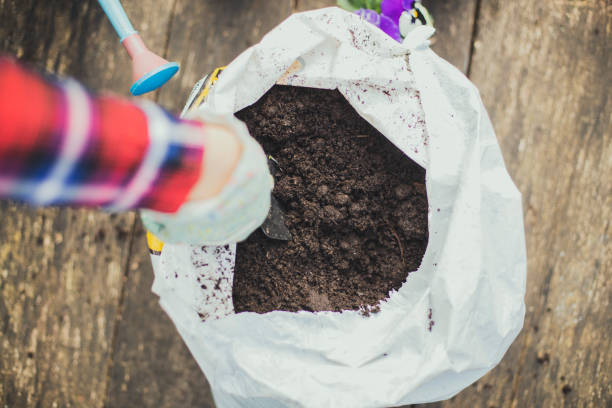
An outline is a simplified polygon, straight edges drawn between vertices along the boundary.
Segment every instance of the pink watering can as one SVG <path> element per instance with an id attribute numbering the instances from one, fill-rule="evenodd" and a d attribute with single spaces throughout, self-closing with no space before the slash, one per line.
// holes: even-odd
<path id="1" fill-rule="evenodd" d="M 119 0 L 97 0 L 100 4 L 120 38 L 121 42 L 124 46 L 132 59 L 133 83 L 129 91 L 134 95 L 141 95 L 154 90 L 162 86 L 178 72 L 180 66 L 175 62 L 169 62 L 149 50 L 130 22 Z"/>

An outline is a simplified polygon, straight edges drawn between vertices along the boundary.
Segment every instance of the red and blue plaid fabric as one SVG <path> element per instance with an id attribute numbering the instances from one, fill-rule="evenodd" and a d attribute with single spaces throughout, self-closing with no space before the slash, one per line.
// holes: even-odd
<path id="1" fill-rule="evenodd" d="M 0 58 L 0 197 L 14 199 L 38 205 L 75 205 L 100 206 L 113 210 L 122 210 L 139 207 L 172 213 L 179 208 L 200 176 L 203 154 L 202 123 L 177 119 L 149 101 L 131 102 L 110 96 L 94 98 L 79 84 L 71 80 L 54 83 L 44 81 L 38 76 L 23 69 L 11 60 Z"/>

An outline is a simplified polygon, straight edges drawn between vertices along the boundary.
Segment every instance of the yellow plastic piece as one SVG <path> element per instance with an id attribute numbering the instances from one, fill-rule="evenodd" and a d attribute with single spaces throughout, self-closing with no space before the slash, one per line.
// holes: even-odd
<path id="1" fill-rule="evenodd" d="M 211 87 L 218 79 L 219 74 L 228 66 L 223 66 L 215 69 L 211 74 L 204 88 L 197 99 L 193 104 L 191 108 L 197 108 L 205 99 L 209 92 Z"/>
<path id="2" fill-rule="evenodd" d="M 148 230 L 146 236 L 147 238 L 147 242 L 149 250 L 150 253 L 154 255 L 161 255 L 162 250 L 165 243 L 160 240 L 154 235 L 150 232 Z"/>

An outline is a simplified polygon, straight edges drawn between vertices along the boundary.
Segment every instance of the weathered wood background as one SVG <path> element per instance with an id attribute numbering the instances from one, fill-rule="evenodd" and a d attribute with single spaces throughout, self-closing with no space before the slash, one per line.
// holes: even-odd
<path id="1" fill-rule="evenodd" d="M 426 407 L 612 407 L 612 284 L 612 246 L 610 242 L 612 199 L 612 4 L 609 0 L 454 0 L 425 0 L 436 20 L 435 50 L 468 75 L 478 86 L 498 134 L 509 170 L 523 195 L 528 255 L 527 315 L 524 329 L 498 367 L 453 399 Z M 207 382 L 150 290 L 152 274 L 141 226 L 134 213 L 115 216 L 94 211 L 67 209 L 34 209 L 2 202 L 0 232 L 0 407 L 214 407 Z M 334 0 L 123 0 L 124 6 L 150 47 L 172 60 L 181 61 L 181 76 L 150 97 L 175 112 L 181 106 L 192 84 L 204 73 L 219 64 L 226 63 L 293 12 L 332 5 Z M 130 84 L 129 61 L 95 0 L 0 0 L 0 50 L 36 67 L 76 77 L 91 88 L 126 94 Z"/>

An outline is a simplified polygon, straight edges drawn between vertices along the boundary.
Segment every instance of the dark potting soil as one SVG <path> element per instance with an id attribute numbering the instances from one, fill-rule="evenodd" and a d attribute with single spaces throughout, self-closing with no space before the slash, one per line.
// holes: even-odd
<path id="1" fill-rule="evenodd" d="M 236 312 L 249 311 L 263 313 L 276 310 L 291 311 L 339 311 L 349 309 L 375 311 L 377 302 L 388 297 L 389 291 L 400 288 L 410 272 L 418 268 L 426 248 L 428 238 L 427 219 L 428 206 L 425 187 L 425 171 L 358 115 L 338 91 L 276 85 L 253 105 L 235 114 L 246 123 L 251 133 L 278 163 L 273 193 L 286 212 L 286 224 L 294 237 L 288 242 L 269 239 L 259 229 L 238 246 L 233 287 L 233 301 Z"/>

